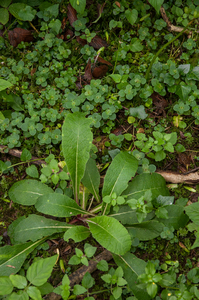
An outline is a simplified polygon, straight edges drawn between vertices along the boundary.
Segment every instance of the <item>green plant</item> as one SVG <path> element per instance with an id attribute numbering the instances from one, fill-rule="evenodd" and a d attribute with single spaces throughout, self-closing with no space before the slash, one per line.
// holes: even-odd
<path id="1" fill-rule="evenodd" d="M 157 174 L 144 173 L 137 176 L 128 184 L 129 180 L 134 176 L 138 166 L 138 161 L 134 156 L 126 152 L 121 152 L 115 156 L 105 176 L 102 192 L 102 201 L 99 192 L 99 174 L 93 159 L 89 158 L 89 152 L 91 148 L 92 136 L 90 126 L 91 120 L 86 118 L 80 113 L 74 113 L 66 116 L 62 131 L 62 149 L 65 159 L 67 170 L 70 174 L 74 199 L 70 198 L 64 193 L 57 193 L 43 183 L 32 179 L 23 180 L 14 184 L 9 191 L 9 196 L 14 202 L 26 205 L 34 205 L 39 212 L 57 217 L 70 218 L 81 214 L 82 225 L 78 226 L 63 222 L 53 220 L 37 215 L 30 215 L 26 218 L 18 219 L 10 226 L 8 231 L 13 243 L 20 243 L 20 247 L 26 249 L 28 240 L 32 240 L 35 245 L 35 240 L 63 231 L 65 240 L 72 238 L 76 242 L 84 240 L 91 234 L 101 245 L 113 253 L 116 264 L 123 256 L 123 262 L 130 263 L 130 257 L 131 237 L 143 240 L 151 239 L 160 235 L 165 225 L 173 226 L 177 229 L 184 226 L 187 222 L 187 217 L 183 214 L 184 206 L 179 203 L 173 205 L 167 197 L 157 200 L 158 206 L 154 201 L 160 195 L 165 196 L 169 195 L 163 178 Z M 7 275 L 14 271 L 5 267 L 8 257 L 6 247 L 10 247 L 10 254 L 14 251 L 23 261 L 22 250 L 18 251 L 18 245 L 1 247 L 0 252 L 5 254 L 0 266 L 1 273 Z M 49 157 L 47 166 L 42 169 L 48 171 L 53 182 L 54 178 L 51 172 L 55 170 L 55 176 L 58 169 L 57 163 L 53 157 Z M 76 256 L 71 259 L 87 264 L 87 260 L 82 251 L 76 249 Z M 80 181 L 94 197 L 90 200 L 83 189 L 84 196 L 81 198 Z M 20 265 L 16 266 L 15 256 L 13 256 L 12 263 L 16 268 L 13 273 L 18 272 Z M 157 210 L 157 206 L 162 207 L 162 211 L 157 211 L 155 219 L 153 211 Z M 91 247 L 85 246 L 85 254 L 89 256 L 88 251 Z M 147 204 L 141 200 L 146 198 L 146 194 L 151 199 L 147 199 Z M 139 276 L 131 268 L 132 276 Z M 136 295 L 135 285 L 130 287 Z M 112 296 L 117 290 L 121 292 L 121 288 L 117 287 Z M 124 272 L 125 279 L 129 283 L 127 278 Z"/>
<path id="2" fill-rule="evenodd" d="M 42 299 L 43 292 L 45 289 L 45 294 L 52 292 L 53 288 L 47 281 L 49 277 L 58 258 L 58 256 L 56 255 L 51 257 L 43 259 L 41 258 L 30 266 L 27 271 L 26 276 L 17 275 L 17 274 L 14 275 L 12 274 L 8 276 L 0 276 L 0 295 L 7 295 L 8 299 L 12 300 L 21 298 L 25 299 L 29 299 L 29 297 L 32 299 L 38 299 L 38 300 Z"/>

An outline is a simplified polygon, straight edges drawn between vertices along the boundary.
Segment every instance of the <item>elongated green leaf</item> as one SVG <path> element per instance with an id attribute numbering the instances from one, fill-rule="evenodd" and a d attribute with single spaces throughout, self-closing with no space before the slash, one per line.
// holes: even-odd
<path id="1" fill-rule="evenodd" d="M 84 176 L 81 181 L 86 188 L 91 192 L 99 204 L 100 201 L 99 192 L 100 179 L 100 175 L 94 159 L 90 158 L 87 163 L 86 165 L 86 169 L 84 175 Z"/>
<path id="2" fill-rule="evenodd" d="M 36 286 L 40 286 L 44 284 L 48 279 L 50 276 L 56 261 L 58 256 L 56 255 L 53 256 L 48 258 L 42 259 L 40 259 L 32 264 L 28 269 L 27 274 L 27 278 L 30 282 L 32 284 Z"/>
<path id="3" fill-rule="evenodd" d="M 163 224 L 159 222 L 154 220 L 150 220 L 145 222 L 134 224 L 130 226 L 129 225 L 127 226 L 126 227 L 130 235 L 134 238 L 136 237 L 137 238 L 141 241 L 147 241 L 155 238 L 158 236 L 159 236 L 163 229 Z"/>
<path id="4" fill-rule="evenodd" d="M 69 225 L 66 223 L 48 219 L 42 216 L 31 214 L 33 215 L 30 215 L 25 219 L 20 222 L 15 228 L 13 233 L 15 241 L 18 241 L 19 243 L 23 243 L 29 240 L 33 241 L 33 242 L 45 236 L 51 235 L 58 232 L 63 232 L 72 227 L 73 227 L 73 225 Z"/>
<path id="5" fill-rule="evenodd" d="M 127 231 L 123 225 L 119 223 L 120 222 L 115 219 L 110 217 L 104 216 L 100 216 L 87 220 L 90 230 L 94 238 L 104 247 L 108 250 L 114 253 L 122 255 L 128 251 L 130 249 L 131 245 L 131 240 L 129 235 Z"/>
<path id="6" fill-rule="evenodd" d="M 107 172 L 105 177 L 104 182 L 102 193 L 103 197 L 107 195 L 111 195 L 114 191 L 118 197 L 126 188 L 127 188 L 129 180 L 134 176 L 137 170 L 138 166 L 138 162 L 136 158 L 126 152 L 121 152 L 115 156 Z"/>
<path id="7" fill-rule="evenodd" d="M 20 269 L 28 254 L 32 252 L 38 245 L 44 242 L 45 238 L 42 239 L 33 243 L 34 242 L 29 242 L 24 244 L 11 246 L 5 246 L 0 248 L 0 274 L 3 276 L 8 276 L 12 274 L 16 274 Z"/>
<path id="8" fill-rule="evenodd" d="M 43 195 L 46 194 L 53 193 L 53 191 L 51 188 L 44 184 L 39 181 L 31 179 L 27 179 L 15 183 L 13 184 L 8 193 L 9 196 L 12 201 L 19 204 L 26 205 L 34 205 L 37 201 L 38 197 Z"/>
<path id="9" fill-rule="evenodd" d="M 4 26 L 9 20 L 9 15 L 8 10 L 4 8 L 0 8 L 0 24 L 1 22 Z"/>
<path id="10" fill-rule="evenodd" d="M 35 208 L 40 212 L 50 215 L 60 217 L 69 217 L 74 216 L 80 214 L 84 214 L 87 212 L 80 208 L 74 200 L 65 195 L 60 194 L 56 193 L 50 193 L 39 197 L 37 203 L 35 204 Z"/>
<path id="11" fill-rule="evenodd" d="M 152 200 L 161 195 L 165 196 L 169 196 L 169 191 L 166 185 L 165 179 L 160 175 L 156 173 L 148 174 L 149 173 L 144 173 L 137 176 L 135 177 L 129 185 L 127 189 L 122 194 L 127 196 L 127 200 L 134 199 L 138 199 L 142 196 L 144 195 L 147 190 L 151 190 L 152 194 Z"/>
<path id="12" fill-rule="evenodd" d="M 64 156 L 67 166 L 69 172 L 71 176 L 75 198 L 78 203 L 79 189 L 80 181 L 84 175 L 86 164 L 89 158 L 89 153 L 91 148 L 93 137 L 91 130 L 90 125 L 92 121 L 91 119 L 86 119 L 83 114 L 78 112 L 73 114 L 68 114 L 65 119 L 62 129 L 62 148 Z"/>
<path id="13" fill-rule="evenodd" d="M 0 91 L 1 91 L 12 86 L 13 84 L 6 80 L 2 79 L 0 79 Z"/>
<path id="14" fill-rule="evenodd" d="M 87 238 L 90 234 L 90 233 L 89 229 L 83 226 L 79 226 L 75 227 L 68 229 L 64 235 L 64 240 L 67 241 L 70 239 L 73 239 L 75 242 L 76 243 L 81 241 Z"/>
<path id="15" fill-rule="evenodd" d="M 128 252 L 124 256 L 120 256 L 113 254 L 113 258 L 118 266 L 121 266 L 124 272 L 124 277 L 128 283 L 129 288 L 131 289 L 138 300 L 149 300 L 151 299 L 147 293 L 147 292 L 142 289 L 140 289 L 136 286 L 137 284 L 137 277 L 142 274 L 145 273 L 146 262 L 136 257 L 135 255 Z"/>

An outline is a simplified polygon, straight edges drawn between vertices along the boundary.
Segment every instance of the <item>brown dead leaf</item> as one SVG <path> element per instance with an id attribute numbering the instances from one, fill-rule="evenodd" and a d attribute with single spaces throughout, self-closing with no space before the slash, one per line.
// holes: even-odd
<path id="1" fill-rule="evenodd" d="M 121 135 L 123 132 L 123 128 L 121 127 L 117 127 L 119 128 L 114 129 L 111 133 L 115 134 L 117 136 Z"/>
<path id="2" fill-rule="evenodd" d="M 185 153 L 179 153 L 178 156 L 178 161 L 179 165 L 186 167 L 185 173 L 187 171 L 189 167 L 192 162 L 192 157 L 191 159 L 190 155 L 188 155 Z"/>
<path id="3" fill-rule="evenodd" d="M 180 131 L 180 136 L 182 139 L 186 139 L 186 138 L 183 133 L 184 132 Z"/>
<path id="4" fill-rule="evenodd" d="M 84 77 L 84 81 L 85 79 L 89 84 L 92 78 L 91 65 L 91 59 L 89 59 L 85 69 L 85 73 L 83 77 Z"/>
<path id="5" fill-rule="evenodd" d="M 104 64 L 111 66 L 113 66 L 111 63 L 98 56 L 97 61 Z M 96 59 L 96 56 L 95 57 Z"/>
<path id="6" fill-rule="evenodd" d="M 36 68 L 33 68 L 31 71 L 31 76 L 33 76 L 35 74 L 36 70 Z"/>
<path id="7" fill-rule="evenodd" d="M 64 30 L 66 26 L 67 18 L 65 16 L 62 21 L 61 28 L 63 30 Z"/>
<path id="8" fill-rule="evenodd" d="M 102 66 L 95 67 L 92 73 L 93 77 L 97 79 L 98 78 L 100 78 L 106 75 L 106 73 L 108 70 L 108 66 L 104 65 L 100 65 Z"/>
<path id="9" fill-rule="evenodd" d="M 77 35 L 76 39 L 79 44 L 83 46 L 87 44 L 86 40 L 83 39 L 78 36 Z"/>
<path id="10" fill-rule="evenodd" d="M 74 34 L 72 30 L 68 29 L 64 32 L 64 35 L 63 39 L 64 41 L 68 40 L 68 37 L 66 36 L 70 36 L 70 38 L 72 38 Z"/>
<path id="11" fill-rule="evenodd" d="M 145 130 L 143 128 L 139 128 L 137 131 L 137 133 L 145 133 Z"/>
<path id="12" fill-rule="evenodd" d="M 153 101 L 154 106 L 155 104 L 156 109 L 155 111 L 156 115 L 160 115 L 163 114 L 163 116 L 166 116 L 165 109 L 168 105 L 167 99 L 166 101 L 162 96 L 161 97 L 158 93 L 154 92 L 151 96 L 151 97 Z"/>
<path id="13" fill-rule="evenodd" d="M 179 242 L 179 246 L 187 252 L 189 252 L 189 251 L 182 242 Z"/>
<path id="14" fill-rule="evenodd" d="M 10 31 L 8 31 L 8 36 L 10 43 L 13 47 L 17 47 L 17 45 L 23 41 L 26 42 L 30 42 L 34 39 L 31 31 L 29 30 L 24 29 L 20 28 L 15 28 L 14 30 Z"/>
<path id="15" fill-rule="evenodd" d="M 98 50 L 102 47 L 108 47 L 108 45 L 106 41 L 101 38 L 101 37 L 96 35 L 91 41 L 89 44 L 91 46 L 95 49 Z"/>
<path id="16" fill-rule="evenodd" d="M 68 10 L 67 14 L 69 21 L 70 25 L 74 28 L 73 23 L 74 22 L 77 20 L 77 15 L 76 11 L 71 5 L 70 3 L 67 7 Z"/>
<path id="17" fill-rule="evenodd" d="M 115 3 L 120 9 L 121 6 L 119 2 L 117 0 Z"/>

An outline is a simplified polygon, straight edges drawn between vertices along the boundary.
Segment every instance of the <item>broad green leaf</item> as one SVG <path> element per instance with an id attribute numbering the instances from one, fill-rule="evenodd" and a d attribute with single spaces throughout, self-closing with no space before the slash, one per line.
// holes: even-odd
<path id="1" fill-rule="evenodd" d="M 156 152 L 154 157 L 155 159 L 155 161 L 161 161 L 165 159 L 166 155 L 164 151 L 162 150 Z"/>
<path id="2" fill-rule="evenodd" d="M 34 18 L 37 12 L 37 11 L 32 8 L 32 7 L 27 5 L 27 6 L 18 12 L 18 15 L 21 20 L 26 21 L 32 21 Z"/>
<path id="3" fill-rule="evenodd" d="M 53 193 L 53 191 L 51 188 L 44 184 L 39 181 L 31 179 L 27 179 L 14 183 L 8 192 L 8 194 L 11 200 L 16 203 L 24 205 L 34 205 L 37 201 L 38 197 L 43 195 L 46 194 Z"/>
<path id="4" fill-rule="evenodd" d="M 115 156 L 110 166 L 109 167 L 104 179 L 104 183 L 102 192 L 102 196 L 111 195 L 115 192 L 117 196 L 121 195 L 122 192 L 127 188 L 129 180 L 134 176 L 137 170 L 138 166 L 138 161 L 135 157 L 131 155 L 126 152 L 121 152 Z"/>
<path id="5" fill-rule="evenodd" d="M 83 14 L 83 13 L 85 10 L 86 4 L 86 0 L 69 0 L 71 5 L 72 5 L 72 6 L 79 14 Z"/>
<path id="6" fill-rule="evenodd" d="M 25 148 L 24 148 L 20 157 L 21 161 L 23 161 L 30 160 L 32 157 L 32 155 L 30 151 Z"/>
<path id="7" fill-rule="evenodd" d="M 7 9 L 5 8 L 0 8 L 0 23 L 4 25 L 9 21 L 9 14 Z"/>
<path id="8" fill-rule="evenodd" d="M 148 283 L 147 284 L 147 291 L 149 295 L 153 298 L 154 298 L 157 293 L 158 288 L 157 284 L 153 283 L 155 282 L 150 282 Z"/>
<path id="9" fill-rule="evenodd" d="M 138 11 L 136 9 L 132 9 L 131 11 L 131 9 L 127 9 L 125 12 L 126 17 L 130 24 L 132 25 L 136 22 L 138 15 Z"/>
<path id="10" fill-rule="evenodd" d="M 6 295 L 11 293 L 13 289 L 14 288 L 12 283 L 10 279 L 6 276 L 1 276 L 0 279 L 0 295 Z"/>
<path id="11" fill-rule="evenodd" d="M 81 181 L 84 186 L 91 192 L 99 204 L 100 200 L 99 191 L 100 179 L 100 175 L 94 159 L 90 158 L 87 163 L 86 165 L 86 169 L 84 175 L 84 176 Z"/>
<path id="12" fill-rule="evenodd" d="M 161 285 L 166 286 L 170 286 L 175 283 L 176 279 L 176 274 L 174 270 L 170 270 L 169 272 L 162 275 L 162 280 L 160 282 Z"/>
<path id="13" fill-rule="evenodd" d="M 119 223 L 120 222 L 115 219 L 110 217 L 104 216 L 100 216 L 87 220 L 90 230 L 94 238 L 104 247 L 108 250 L 114 253 L 122 255 L 128 251 L 130 251 L 129 250 L 131 246 L 131 240 L 129 235 L 128 232 L 123 225 Z"/>
<path id="14" fill-rule="evenodd" d="M 127 200 L 134 199 L 138 199 L 143 196 L 147 190 L 151 190 L 152 194 L 152 200 L 154 199 L 160 195 L 165 196 L 169 196 L 169 191 L 166 185 L 165 179 L 160 175 L 156 173 L 148 174 L 149 173 L 144 173 L 135 177 L 129 185 L 127 189 L 124 191 L 122 195 L 126 195 L 127 196 Z"/>
<path id="15" fill-rule="evenodd" d="M 74 200 L 65 195 L 57 193 L 50 193 L 39 197 L 37 202 L 35 205 L 35 207 L 39 212 L 57 217 L 69 217 L 74 216 L 80 214 L 84 214 L 87 212 L 80 208 Z"/>
<path id="16" fill-rule="evenodd" d="M 150 4 L 154 7 L 157 13 L 161 12 L 160 11 L 161 6 L 164 2 L 164 0 L 148 0 Z"/>
<path id="17" fill-rule="evenodd" d="M 184 214 L 184 207 L 179 205 L 174 204 L 176 205 L 171 205 L 163 207 L 168 211 L 168 219 L 157 219 L 166 226 L 169 227 L 173 226 L 176 230 L 180 228 L 181 228 L 185 227 L 188 221 L 188 219 L 187 215 Z"/>
<path id="18" fill-rule="evenodd" d="M 80 181 L 84 174 L 87 162 L 89 158 L 89 154 L 92 144 L 93 136 L 91 132 L 90 124 L 92 123 L 92 119 L 86 119 L 83 113 L 79 113 L 68 114 L 65 119 L 62 129 L 62 149 L 68 170 L 70 174 L 72 181 L 75 198 L 76 202 L 78 202 L 79 191 Z"/>
<path id="19" fill-rule="evenodd" d="M 176 91 L 175 93 L 179 96 L 181 100 L 186 101 L 188 98 L 188 96 L 191 90 L 191 87 L 186 84 L 183 82 L 182 84 L 178 84 L 177 87 Z"/>
<path id="20" fill-rule="evenodd" d="M 44 242 L 45 238 L 42 239 L 34 243 L 30 242 L 23 244 L 11 246 L 4 246 L 0 248 L 0 274 L 3 276 L 8 276 L 12 274 L 16 274 L 20 269 L 28 254 L 32 252 L 38 245 Z"/>
<path id="21" fill-rule="evenodd" d="M 69 225 L 66 223 L 48 219 L 42 216 L 31 214 L 33 215 L 30 215 L 25 219 L 20 222 L 15 228 L 13 233 L 15 241 L 18 241 L 19 243 L 23 243 L 29 240 L 33 241 L 33 242 L 45 236 L 51 235 L 58 232 L 63 232 L 72 227 L 74 225 Z"/>
<path id="22" fill-rule="evenodd" d="M 145 109 L 143 105 L 141 105 L 137 107 L 131 107 L 130 110 L 130 115 L 138 118 L 143 120 L 144 119 L 148 116 L 145 111 Z"/>
<path id="23" fill-rule="evenodd" d="M 154 220 L 149 220 L 151 221 L 145 221 L 141 223 L 134 224 L 130 226 L 129 225 L 127 226 L 126 227 L 129 233 L 133 238 L 137 238 L 141 241 L 145 241 L 153 239 L 159 236 L 163 229 L 163 224 L 159 222 Z"/>
<path id="24" fill-rule="evenodd" d="M 12 273 L 9 277 L 14 287 L 17 287 L 19 289 L 24 289 L 27 285 L 27 281 L 25 277 L 20 275 L 12 275 Z"/>
<path id="25" fill-rule="evenodd" d="M 129 50 L 133 52 L 139 52 L 143 50 L 143 46 L 138 38 L 133 38 L 131 41 L 130 45 L 129 46 Z"/>
<path id="26" fill-rule="evenodd" d="M 126 224 L 130 225 L 137 224 L 138 222 L 137 216 L 136 214 L 136 210 L 132 210 L 129 206 L 130 205 L 123 205 L 119 207 L 119 211 L 116 213 L 117 212 L 112 212 L 109 216 L 113 217 L 119 221 L 124 225 Z M 148 214 L 145 220 L 143 221 L 146 221 L 151 219 L 156 215 L 154 214 L 156 213 L 152 212 Z"/>
<path id="27" fill-rule="evenodd" d="M 14 292 L 14 293 L 11 294 L 11 296 L 9 296 L 9 300 L 29 300 L 29 297 L 27 293 L 25 292 L 27 291 L 21 291 L 23 292 L 19 294 Z"/>
<path id="28" fill-rule="evenodd" d="M 58 35 L 61 27 L 61 25 L 62 25 L 60 20 L 56 19 L 57 20 L 51 20 L 51 21 L 48 26 L 50 27 L 53 32 L 53 33 L 57 35 L 57 33 Z"/>
<path id="29" fill-rule="evenodd" d="M 6 80 L 2 79 L 0 79 L 0 91 L 1 91 L 10 87 L 14 85 L 13 84 Z"/>
<path id="30" fill-rule="evenodd" d="M 38 288 L 40 291 L 42 296 L 46 295 L 52 292 L 53 292 L 54 289 L 52 285 L 48 282 L 44 283 L 41 287 L 40 285 Z"/>
<path id="31" fill-rule="evenodd" d="M 190 66 L 192 65 L 188 64 L 182 64 L 184 65 L 179 65 L 178 68 L 180 70 L 185 74 L 189 73 L 190 69 Z"/>
<path id="32" fill-rule="evenodd" d="M 39 177 L 39 173 L 36 166 L 35 165 L 31 165 L 27 168 L 26 169 L 26 174 L 33 178 L 38 178 Z"/>
<path id="33" fill-rule="evenodd" d="M 12 1 L 13 0 L 1 0 L 1 3 L 0 3 L 2 7 L 7 8 L 10 4 Z"/>
<path id="34" fill-rule="evenodd" d="M 75 227 L 68 229 L 64 235 L 64 240 L 67 241 L 70 239 L 73 239 L 75 242 L 76 243 L 81 241 L 87 238 L 90 234 L 90 233 L 89 229 L 83 226 L 79 226 Z"/>
<path id="35" fill-rule="evenodd" d="M 117 265 L 122 267 L 122 268 L 124 272 L 124 277 L 127 282 L 130 289 L 133 292 L 137 299 L 142 300 L 140 299 L 149 300 L 151 299 L 145 290 L 137 287 L 137 277 L 142 274 L 145 273 L 146 262 L 136 257 L 135 255 L 128 252 L 124 256 L 120 256 L 113 254 L 113 258 Z"/>
<path id="36" fill-rule="evenodd" d="M 91 288 L 95 283 L 95 280 L 94 279 L 89 272 L 86 272 L 82 280 L 82 286 L 86 288 L 87 289 Z"/>
<path id="37" fill-rule="evenodd" d="M 30 299 L 37 300 L 42 300 L 41 292 L 40 291 L 37 287 L 31 286 L 29 286 L 27 290 L 27 294 L 32 298 Z"/>
<path id="38" fill-rule="evenodd" d="M 15 4 L 11 4 L 9 7 L 9 12 L 17 19 L 21 20 L 20 16 L 19 15 L 20 11 L 24 9 L 26 6 L 26 4 L 22 3 L 13 3 Z"/>
<path id="39" fill-rule="evenodd" d="M 197 203 L 193 203 L 190 205 L 185 207 L 185 211 L 187 215 L 188 215 L 192 222 L 194 222 L 198 227 L 199 225 L 199 202 L 195 202 Z"/>
<path id="40" fill-rule="evenodd" d="M 87 288 L 86 290 L 83 286 L 76 284 L 74 287 L 73 291 L 74 295 L 79 295 L 84 293 L 87 292 Z"/>
<path id="41" fill-rule="evenodd" d="M 54 256 L 47 258 L 43 259 L 43 258 L 35 262 L 28 268 L 26 276 L 30 283 L 36 286 L 40 286 L 44 284 L 48 279 L 50 276 L 54 266 L 58 257 L 59 256 L 55 255 Z"/>
<path id="42" fill-rule="evenodd" d="M 119 74 L 110 74 L 112 75 L 108 75 L 116 82 L 114 83 L 120 83 L 120 82 L 122 78 L 123 77 Z"/>

